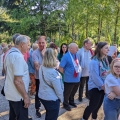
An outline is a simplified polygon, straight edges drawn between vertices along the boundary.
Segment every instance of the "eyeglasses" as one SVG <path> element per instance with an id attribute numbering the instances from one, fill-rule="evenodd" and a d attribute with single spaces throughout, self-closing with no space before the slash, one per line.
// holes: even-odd
<path id="1" fill-rule="evenodd" d="M 120 70 L 120 66 L 114 66 L 117 70 L 119 68 Z"/>

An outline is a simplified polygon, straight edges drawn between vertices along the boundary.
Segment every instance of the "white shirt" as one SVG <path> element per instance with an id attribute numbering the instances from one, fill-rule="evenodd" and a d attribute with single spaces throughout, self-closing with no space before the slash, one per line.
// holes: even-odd
<path id="1" fill-rule="evenodd" d="M 23 99 L 21 95 L 16 88 L 14 84 L 14 76 L 22 76 L 22 78 L 25 88 L 26 92 L 28 92 L 29 83 L 30 79 L 29 77 L 28 66 L 24 59 L 24 58 L 21 52 L 16 48 L 11 48 L 5 57 L 4 63 L 4 67 L 6 71 L 6 76 L 4 90 L 5 92 L 5 96 L 7 100 L 16 101 L 21 101 L 19 100 Z"/>
<path id="2" fill-rule="evenodd" d="M 85 65 L 83 69 L 82 67 L 82 72 L 81 75 L 83 77 L 88 77 L 89 75 L 89 64 L 91 60 L 92 55 L 90 54 L 89 50 L 85 50 L 84 48 L 84 62 Z M 77 53 L 79 62 L 81 66 L 82 66 L 81 63 L 82 61 L 83 63 L 82 59 L 83 61 L 82 56 L 83 58 L 82 54 L 83 55 L 82 53 L 82 49 L 79 49 Z"/>
<path id="3" fill-rule="evenodd" d="M 110 46 L 109 49 L 108 55 L 112 57 L 115 52 L 117 52 L 117 47 L 115 46 Z"/>
<path id="4" fill-rule="evenodd" d="M 63 92 L 64 88 L 63 87 L 62 78 L 59 72 L 57 71 L 53 68 L 47 68 L 43 66 L 41 67 L 40 66 L 39 73 L 39 77 L 40 83 L 38 95 L 39 97 L 40 98 L 44 100 L 51 100 L 56 101 L 58 98 L 62 103 L 63 101 Z M 46 83 L 43 79 L 42 76 L 42 72 L 41 68 L 43 69 L 43 74 L 46 81 Z M 51 86 L 54 88 L 49 87 Z"/>
<path id="5" fill-rule="evenodd" d="M 111 74 L 110 74 L 106 77 L 105 82 L 105 93 L 108 94 L 113 91 L 112 88 L 114 86 L 119 86 L 120 88 L 120 78 L 117 78 Z M 120 97 L 115 97 L 119 99 L 120 99 Z"/>

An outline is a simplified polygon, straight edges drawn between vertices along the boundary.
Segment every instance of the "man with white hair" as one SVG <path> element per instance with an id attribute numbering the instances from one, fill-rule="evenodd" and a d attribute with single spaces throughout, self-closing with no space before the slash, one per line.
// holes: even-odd
<path id="1" fill-rule="evenodd" d="M 69 49 L 67 53 L 65 54 L 61 60 L 59 68 L 59 71 L 64 74 L 64 100 L 63 105 L 66 110 L 70 111 L 71 109 L 69 105 L 71 105 L 75 107 L 77 107 L 75 103 L 74 102 L 74 96 L 78 88 L 80 79 L 81 72 L 81 68 L 78 60 L 77 54 L 76 54 L 78 49 L 78 45 L 76 43 L 72 43 L 70 44 L 69 45 Z"/>
<path id="2" fill-rule="evenodd" d="M 28 108 L 30 104 L 30 100 L 27 93 L 28 93 L 29 84 L 30 78 L 29 80 L 29 75 L 27 63 L 26 63 L 22 54 L 27 52 L 28 49 L 30 45 L 30 38 L 27 36 L 23 35 L 19 35 L 16 39 L 15 44 L 15 46 L 9 50 L 9 51 L 5 57 L 4 62 L 4 67 L 6 75 L 5 82 L 4 90 L 6 99 L 9 101 L 9 105 L 10 109 L 9 114 L 9 120 L 16 120 L 14 119 L 21 120 L 32 120 L 32 118 L 28 118 Z"/>

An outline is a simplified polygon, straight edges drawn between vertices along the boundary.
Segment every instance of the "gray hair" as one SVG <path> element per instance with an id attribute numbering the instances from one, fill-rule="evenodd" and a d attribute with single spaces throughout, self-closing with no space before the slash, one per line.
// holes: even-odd
<path id="1" fill-rule="evenodd" d="M 13 35 L 12 38 L 14 44 L 15 44 L 16 38 L 20 35 L 22 34 L 19 33 L 17 33 Z"/>
<path id="2" fill-rule="evenodd" d="M 74 46 L 78 47 L 79 46 L 75 43 L 71 43 L 67 46 L 70 48 Z"/>
<path id="3" fill-rule="evenodd" d="M 16 38 L 15 43 L 15 45 L 18 45 L 22 42 L 27 43 L 28 39 L 29 41 L 30 39 L 31 38 L 25 35 L 20 35 Z"/>
<path id="4" fill-rule="evenodd" d="M 37 43 L 33 43 L 32 46 L 33 50 L 37 49 L 38 48 L 38 44 Z"/>

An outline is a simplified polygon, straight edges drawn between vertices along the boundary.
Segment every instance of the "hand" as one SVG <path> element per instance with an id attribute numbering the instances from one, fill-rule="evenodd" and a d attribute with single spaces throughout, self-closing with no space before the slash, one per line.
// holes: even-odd
<path id="1" fill-rule="evenodd" d="M 44 48 L 41 52 L 41 53 L 43 57 L 46 50 L 46 48 Z"/>
<path id="2" fill-rule="evenodd" d="M 30 97 L 29 99 L 28 94 L 24 99 L 24 108 L 28 108 L 30 104 Z"/>
<path id="3" fill-rule="evenodd" d="M 105 86 L 104 85 L 100 87 L 102 88 L 100 89 L 105 90 Z"/>
<path id="4" fill-rule="evenodd" d="M 111 100 L 113 100 L 117 95 L 113 92 L 111 92 L 108 94 L 108 98 Z"/>

